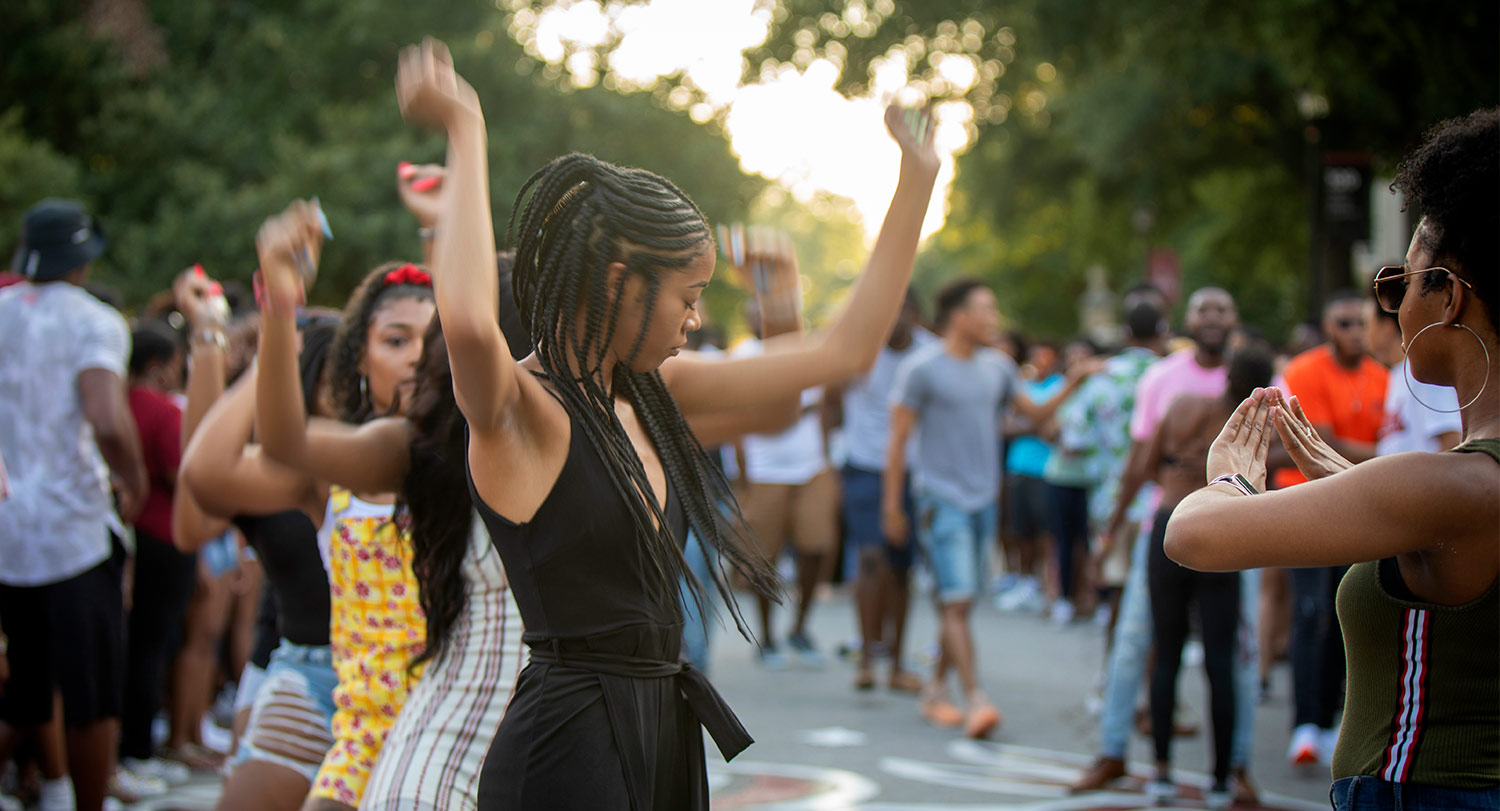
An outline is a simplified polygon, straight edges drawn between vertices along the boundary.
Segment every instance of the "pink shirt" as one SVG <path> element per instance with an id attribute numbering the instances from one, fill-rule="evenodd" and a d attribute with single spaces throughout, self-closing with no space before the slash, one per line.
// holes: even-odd
<path id="1" fill-rule="evenodd" d="M 1218 397 L 1223 395 L 1227 385 L 1227 366 L 1204 368 L 1195 361 L 1195 350 L 1185 349 L 1172 354 L 1154 364 L 1144 373 L 1137 387 L 1135 408 L 1131 418 L 1130 431 L 1133 440 L 1144 443 L 1152 439 L 1161 421 L 1174 400 L 1180 396 Z"/>

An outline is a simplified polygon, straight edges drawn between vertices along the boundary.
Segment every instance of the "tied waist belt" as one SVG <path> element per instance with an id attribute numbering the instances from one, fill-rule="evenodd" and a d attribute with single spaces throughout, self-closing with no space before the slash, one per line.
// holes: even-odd
<path id="1" fill-rule="evenodd" d="M 548 644 L 532 645 L 530 659 L 534 663 L 572 668 L 607 676 L 631 679 L 651 679 L 674 678 L 686 702 L 698 721 L 713 739 L 727 762 L 750 745 L 753 740 L 723 697 L 711 684 L 703 673 L 684 661 L 645 658 L 623 654 L 589 650 L 563 650 L 555 638 Z M 610 715 L 617 726 L 629 720 L 623 716 L 624 706 L 610 700 Z"/>

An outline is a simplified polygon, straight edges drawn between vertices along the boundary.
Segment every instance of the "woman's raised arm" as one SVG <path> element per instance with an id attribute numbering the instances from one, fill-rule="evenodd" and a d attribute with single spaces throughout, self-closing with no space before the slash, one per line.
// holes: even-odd
<path id="1" fill-rule="evenodd" d="M 921 229 L 940 163 L 932 141 L 935 121 L 930 110 L 906 110 L 893 105 L 886 110 L 885 125 L 903 150 L 898 184 L 867 265 L 839 317 L 827 331 L 801 339 L 796 345 L 755 357 L 714 361 L 681 357 L 668 360 L 662 367 L 663 377 L 683 413 L 710 411 L 730 405 L 748 407 L 779 402 L 787 393 L 842 381 L 871 368 L 897 317 L 910 280 Z"/>
<path id="2" fill-rule="evenodd" d="M 430 39 L 402 51 L 396 82 L 397 95 L 403 117 L 411 123 L 432 127 L 448 134 L 449 147 L 441 213 L 437 222 L 432 251 L 434 294 L 450 360 L 455 397 L 472 430 L 478 435 L 494 435 L 520 396 L 515 365 L 498 324 L 498 279 L 496 269 L 496 247 L 489 194 L 486 127 L 476 93 L 455 71 L 447 47 Z"/>
<path id="3" fill-rule="evenodd" d="M 325 482 L 333 482 L 360 493 L 385 493 L 399 489 L 408 467 L 410 434 L 404 418 L 381 419 L 358 427 L 327 420 L 307 421 L 297 356 L 295 310 L 303 295 L 304 273 L 295 265 L 298 255 L 313 260 L 317 256 L 320 227 L 311 205 L 295 201 L 285 212 L 267 220 L 256 239 L 265 296 L 259 342 L 256 394 L 256 407 L 259 437 L 264 453 L 274 461 Z"/>

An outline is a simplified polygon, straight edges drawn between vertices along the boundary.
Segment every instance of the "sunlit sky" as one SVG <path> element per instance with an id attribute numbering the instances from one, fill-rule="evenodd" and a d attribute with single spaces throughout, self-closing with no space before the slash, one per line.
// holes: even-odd
<path id="1" fill-rule="evenodd" d="M 590 48 L 619 37 L 617 46 L 608 53 L 608 82 L 623 88 L 651 86 L 659 76 L 681 73 L 702 98 L 681 87 L 670 101 L 702 123 L 721 114 L 733 149 L 745 171 L 773 178 L 804 203 L 820 191 L 851 198 L 870 236 L 876 231 L 898 180 L 899 149 L 883 128 L 882 112 L 893 97 L 911 105 L 923 100 L 907 84 L 910 67 L 905 54 L 897 50 L 873 66 L 868 95 L 850 99 L 833 90 L 841 68 L 831 59 L 802 59 L 803 67 L 785 63 L 742 84 L 743 52 L 766 41 L 774 12 L 766 0 L 653 0 L 628 4 L 581 0 L 558 3 L 537 14 L 525 9 L 517 13 L 511 31 L 539 57 L 563 66 L 580 86 L 596 83 L 602 70 Z M 952 178 L 952 155 L 968 144 L 972 108 L 962 102 L 939 105 L 936 144 L 945 161 L 923 231 L 928 235 L 942 226 L 947 186 Z M 949 58 L 935 65 L 952 86 L 965 89 L 978 78 L 973 61 Z M 853 3 L 841 22 L 851 25 L 868 24 L 863 5 Z M 890 0 L 876 0 L 869 5 L 878 15 Z"/>

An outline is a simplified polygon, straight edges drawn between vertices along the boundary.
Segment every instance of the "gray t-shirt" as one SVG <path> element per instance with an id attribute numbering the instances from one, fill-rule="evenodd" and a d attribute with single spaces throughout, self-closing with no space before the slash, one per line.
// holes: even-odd
<path id="1" fill-rule="evenodd" d="M 891 402 L 916 412 L 916 453 L 911 465 L 916 490 L 970 512 L 982 509 L 997 501 L 1000 486 L 999 427 L 1001 415 L 1020 388 L 1021 378 L 1013 360 L 997 350 L 982 348 L 966 359 L 953 356 L 940 341 L 914 352 L 898 369 Z"/>

